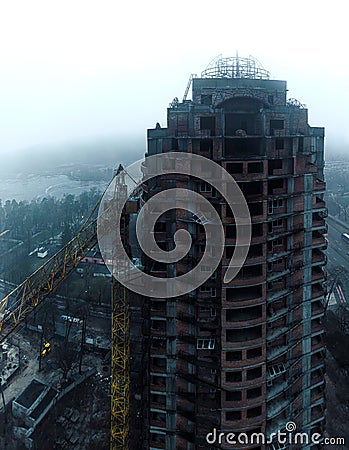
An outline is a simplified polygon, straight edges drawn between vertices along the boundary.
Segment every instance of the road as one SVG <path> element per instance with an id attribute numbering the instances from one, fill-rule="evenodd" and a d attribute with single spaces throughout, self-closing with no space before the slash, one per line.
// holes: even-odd
<path id="1" fill-rule="evenodd" d="M 345 243 L 341 237 L 341 234 L 349 231 L 349 224 L 347 228 L 346 228 L 333 221 L 333 220 L 330 216 L 327 220 L 328 226 L 328 238 L 329 244 L 327 252 L 328 258 L 328 269 L 339 266 L 347 270 L 349 269 L 349 245 Z"/>
<path id="2" fill-rule="evenodd" d="M 343 299 L 341 295 L 341 290 L 345 299 L 349 304 L 349 245 L 342 240 L 341 234 L 349 231 L 349 225 L 347 227 L 334 221 L 330 216 L 327 220 L 328 228 L 328 244 L 327 255 L 328 259 L 327 270 L 331 276 L 338 267 L 343 271 L 340 275 L 338 280 L 339 288 L 334 291 L 338 304 L 343 304 Z"/>

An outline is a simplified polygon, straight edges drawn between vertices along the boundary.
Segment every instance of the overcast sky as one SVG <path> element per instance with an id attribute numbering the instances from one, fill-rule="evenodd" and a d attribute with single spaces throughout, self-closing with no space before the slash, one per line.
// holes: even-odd
<path id="1" fill-rule="evenodd" d="M 327 145 L 349 150 L 349 66 L 347 52 L 347 40 L 348 21 L 345 1 L 244 1 L 173 1 L 124 2 L 100 0 L 20 1 L 0 2 L 0 153 L 12 152 L 30 147 L 76 140 L 114 136 L 145 136 L 146 130 L 157 122 L 166 125 L 166 108 L 175 96 L 182 98 L 190 73 L 201 73 L 213 58 L 220 54 L 233 57 L 238 50 L 240 56 L 254 55 L 270 72 L 272 79 L 288 80 L 289 97 L 294 97 L 309 107 L 309 121 L 312 126 L 326 126 Z"/>

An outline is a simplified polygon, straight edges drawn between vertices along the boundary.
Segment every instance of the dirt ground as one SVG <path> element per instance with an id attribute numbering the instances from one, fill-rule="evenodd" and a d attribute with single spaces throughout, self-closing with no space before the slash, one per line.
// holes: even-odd
<path id="1" fill-rule="evenodd" d="M 34 450 L 69 449 L 80 450 L 109 449 L 110 413 L 110 369 L 101 356 L 93 353 L 85 353 L 83 360 L 82 371 L 92 368 L 96 368 L 97 374 L 88 379 L 64 397 L 55 405 L 33 433 Z M 25 449 L 24 445 L 13 437 L 13 427 L 24 425 L 12 416 L 11 407 L 12 400 L 17 397 L 35 377 L 58 389 L 62 380 L 60 371 L 51 367 L 50 359 L 42 358 L 42 368 L 39 372 L 39 361 L 38 356 L 40 344 L 40 336 L 36 333 L 26 330 L 16 334 L 15 338 L 11 338 L 13 344 L 20 347 L 20 368 L 11 380 L 8 387 L 4 389 L 4 396 L 6 404 L 6 415 L 0 413 L 0 449 L 17 450 Z M 73 372 L 77 373 L 79 364 L 76 364 Z"/>
<path id="2" fill-rule="evenodd" d="M 93 378 L 88 380 L 65 397 L 59 402 L 55 406 L 40 425 L 33 435 L 33 439 L 36 445 L 34 448 L 38 450 L 49 450 L 54 449 L 61 450 L 65 449 L 84 450 L 109 450 L 110 410 L 109 397 L 110 387 L 109 378 L 102 378 L 98 375 Z"/>

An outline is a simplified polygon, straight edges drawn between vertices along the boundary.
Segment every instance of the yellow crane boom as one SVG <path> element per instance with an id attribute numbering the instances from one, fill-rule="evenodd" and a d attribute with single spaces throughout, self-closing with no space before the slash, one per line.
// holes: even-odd
<path id="1" fill-rule="evenodd" d="M 76 267 L 84 256 L 87 250 L 97 244 L 97 219 L 89 220 L 98 205 L 99 201 L 76 236 L 65 246 L 11 292 L 0 302 L 0 344 L 19 327 L 38 306 L 43 304 L 46 299 L 59 287 Z M 129 365 L 130 351 L 129 328 L 129 307 L 126 289 L 113 278 L 112 291 L 112 341 L 111 374 L 111 421 L 110 450 L 128 450 L 129 436 L 129 397 L 130 375 Z M 125 196 L 125 186 L 118 184 L 116 195 L 122 191 Z M 124 225 L 128 222 L 123 220 Z"/>
<path id="2" fill-rule="evenodd" d="M 53 256 L 4 298 L 0 303 L 0 344 L 22 324 L 38 305 L 43 303 L 45 299 L 55 291 L 59 286 L 77 266 L 79 262 L 83 257 L 87 249 L 92 247 L 97 244 L 96 219 L 89 224 L 81 229 L 79 233 L 64 247 Z"/>

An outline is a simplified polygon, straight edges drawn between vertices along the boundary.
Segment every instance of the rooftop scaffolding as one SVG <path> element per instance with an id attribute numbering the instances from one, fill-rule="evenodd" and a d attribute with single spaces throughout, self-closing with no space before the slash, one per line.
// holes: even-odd
<path id="1" fill-rule="evenodd" d="M 201 74 L 201 78 L 238 78 L 261 79 L 269 79 L 270 75 L 268 71 L 264 69 L 260 62 L 250 55 L 248 58 L 238 56 L 234 57 L 223 58 L 221 54 L 211 61 L 205 70 Z"/>

